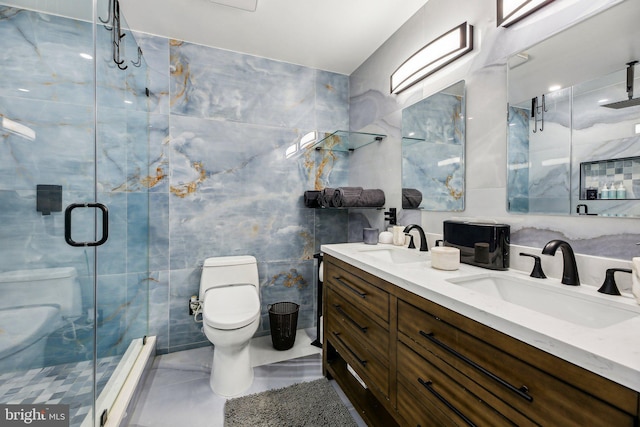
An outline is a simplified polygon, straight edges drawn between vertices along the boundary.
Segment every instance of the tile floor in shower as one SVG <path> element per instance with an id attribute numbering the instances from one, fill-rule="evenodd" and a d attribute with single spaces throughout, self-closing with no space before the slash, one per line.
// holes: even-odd
<path id="1" fill-rule="evenodd" d="M 7 404 L 37 404 L 41 403 L 56 404 L 69 404 L 70 427 L 80 426 L 87 414 L 92 409 L 93 395 L 93 361 L 83 361 L 21 371 L 0 374 L 0 402 Z M 123 356 L 111 356 L 98 360 L 96 369 L 97 389 L 98 393 L 102 390 Z"/>
<path id="2" fill-rule="evenodd" d="M 129 427 L 169 427 L 182 426 L 205 427 L 222 427 L 224 423 L 224 406 L 226 399 L 214 394 L 209 387 L 209 380 L 213 351 L 211 346 L 173 353 L 156 357 L 141 392 L 136 406 L 129 420 Z M 315 380 L 322 377 L 320 349 L 309 344 L 315 335 L 315 328 L 313 332 L 298 330 L 294 348 L 286 351 L 275 351 L 271 344 L 270 336 L 254 338 L 251 343 L 252 366 L 254 366 L 254 383 L 243 395 L 251 394 L 284 387 L 297 383 Z M 367 426 L 333 380 L 331 382 L 359 426 Z"/>

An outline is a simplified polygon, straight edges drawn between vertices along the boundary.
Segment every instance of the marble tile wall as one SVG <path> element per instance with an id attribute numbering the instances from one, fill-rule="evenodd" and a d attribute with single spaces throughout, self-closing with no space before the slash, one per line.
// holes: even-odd
<path id="1" fill-rule="evenodd" d="M 5 48 L 0 83 L 0 110 L 6 117 L 17 117 L 35 127 L 43 142 L 37 150 L 14 135 L 3 135 L 0 175 L 0 197 L 4 208 L 2 233 L 4 245 L 0 251 L 4 259 L 1 268 L 33 268 L 34 257 L 47 266 L 62 264 L 74 266 L 85 276 L 90 272 L 93 252 L 68 247 L 60 237 L 63 228 L 60 213 L 45 217 L 32 211 L 36 183 L 59 183 L 65 186 L 63 206 L 83 197 L 92 197 L 91 178 L 96 173 L 99 199 L 110 207 L 111 233 L 108 243 L 99 250 L 98 310 L 104 329 L 98 332 L 98 348 L 105 352 L 125 346 L 130 336 L 147 333 L 157 335 L 160 354 L 210 344 L 186 310 L 189 297 L 198 293 L 201 265 L 206 257 L 249 254 L 258 258 L 262 303 L 262 322 L 258 335 L 269 334 L 267 305 L 281 300 L 300 303 L 299 328 L 314 326 L 316 296 L 314 255 L 322 244 L 348 240 L 348 215 L 346 211 L 317 211 L 303 208 L 302 197 L 304 190 L 348 184 L 348 156 L 310 150 L 286 159 L 284 150 L 309 131 L 331 132 L 348 128 L 348 76 L 144 34 L 128 34 L 126 52 L 135 51 L 134 40 L 143 49 L 146 68 L 144 76 L 117 70 L 109 60 L 110 34 L 98 27 L 97 144 L 98 161 L 94 166 L 92 62 L 81 58 L 78 52 L 93 52 L 91 24 L 3 7 L 0 11 L 0 31 Z M 93 292 L 87 279 L 83 289 L 85 311 L 92 306 Z M 149 289 L 149 331 L 142 330 L 147 313 L 142 303 Z M 24 65 L 10 59 L 24 57 L 33 74 L 23 72 Z M 91 224 L 91 218 L 74 217 L 74 221 Z M 147 235 L 150 275 L 146 273 Z M 39 46 L 40 56 L 34 55 L 33 46 Z"/>
<path id="2" fill-rule="evenodd" d="M 149 65 L 151 98 L 155 103 L 151 116 L 152 127 L 157 133 L 151 143 L 150 204 L 151 262 L 150 299 L 150 333 L 158 336 L 158 350 L 161 354 L 209 344 L 199 325 L 188 315 L 187 302 L 191 295 L 197 295 L 202 263 L 206 257 L 248 254 L 257 257 L 261 286 L 262 320 L 258 335 L 269 334 L 268 305 L 280 301 L 293 301 L 301 305 L 297 327 L 308 327 L 315 324 L 316 268 L 313 256 L 322 243 L 347 241 L 348 213 L 341 211 L 317 211 L 304 208 L 301 198 L 305 190 L 347 184 L 347 157 L 311 150 L 286 158 L 285 150 L 309 131 L 331 132 L 348 128 L 348 77 L 342 75 L 180 41 L 139 34 L 138 39 Z"/>
<path id="3" fill-rule="evenodd" d="M 512 242 L 526 246 L 539 247 L 552 238 L 568 239 L 579 253 L 629 260 L 632 256 L 640 256 L 640 249 L 636 244 L 640 239 L 640 219 L 613 219 L 598 217 L 576 217 L 545 215 L 515 215 L 506 211 L 507 153 L 506 147 L 507 83 L 506 57 L 542 40 L 591 14 L 615 4 L 616 0 L 601 0 L 551 3 L 527 19 L 509 28 L 495 27 L 495 1 L 431 0 L 406 23 L 350 76 L 350 129 L 388 134 L 386 145 L 359 153 L 358 163 L 352 163 L 351 178 L 363 182 L 379 182 L 387 195 L 388 206 L 401 206 L 400 193 L 401 162 L 396 151 L 400 144 L 402 109 L 460 80 L 465 80 L 467 101 L 466 144 L 466 180 L 465 211 L 460 213 L 423 212 L 422 225 L 431 232 L 442 233 L 442 220 L 455 216 L 490 218 L 511 224 Z M 425 44 L 466 20 L 475 27 L 476 41 L 473 51 L 398 96 L 389 94 L 389 77 L 396 67 Z M 377 222 L 382 223 L 380 213 Z"/>

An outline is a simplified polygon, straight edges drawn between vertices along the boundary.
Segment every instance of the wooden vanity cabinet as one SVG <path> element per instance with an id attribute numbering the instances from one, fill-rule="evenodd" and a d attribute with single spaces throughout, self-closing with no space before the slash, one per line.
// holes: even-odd
<path id="1" fill-rule="evenodd" d="M 325 374 L 335 378 L 369 425 L 458 426 L 639 426 L 639 396 L 636 392 L 402 289 L 333 257 L 325 255 L 324 321 L 323 368 Z M 368 387 L 364 389 L 346 368 L 348 363 Z"/>
<path id="2" fill-rule="evenodd" d="M 382 280 L 361 270 L 354 270 L 347 264 L 333 258 L 325 263 L 323 295 L 323 328 L 324 332 L 323 353 L 323 373 L 336 379 L 356 408 L 367 408 L 361 414 L 369 425 L 394 426 L 395 422 L 392 415 L 395 406 L 390 402 L 390 396 L 395 394 L 395 390 L 391 391 L 391 384 L 396 382 L 391 367 L 396 365 L 391 359 L 391 330 L 395 330 L 395 313 L 390 312 L 390 303 L 389 284 Z M 365 389 L 346 368 L 350 366 L 366 385 Z M 394 324 L 390 323 L 390 318 L 394 318 Z"/>

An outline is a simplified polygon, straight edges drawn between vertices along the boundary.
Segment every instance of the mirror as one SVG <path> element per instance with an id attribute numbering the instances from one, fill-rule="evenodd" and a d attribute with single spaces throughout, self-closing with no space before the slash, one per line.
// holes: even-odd
<path id="1" fill-rule="evenodd" d="M 628 1 L 612 7 L 510 58 L 508 62 L 508 155 L 507 208 L 512 213 L 618 216 L 640 216 L 640 103 L 624 108 L 609 108 L 607 104 L 628 100 L 627 81 L 629 62 L 640 59 L 640 29 L 635 21 L 640 14 L 640 2 Z M 635 79 L 631 79 L 636 89 L 635 99 L 640 93 L 640 67 L 636 66 Z"/>
<path id="2" fill-rule="evenodd" d="M 402 110 L 402 209 L 419 209 L 431 211 L 464 211 L 464 182 L 465 178 L 464 157 L 465 133 L 465 81 L 460 81 Z"/>

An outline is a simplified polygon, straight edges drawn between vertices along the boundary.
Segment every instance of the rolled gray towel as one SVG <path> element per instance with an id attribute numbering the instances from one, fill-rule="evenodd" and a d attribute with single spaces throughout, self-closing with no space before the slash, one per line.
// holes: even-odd
<path id="1" fill-rule="evenodd" d="M 421 203 L 423 197 L 421 192 L 419 190 L 411 188 L 402 188 L 402 209 L 417 209 Z"/>
<path id="2" fill-rule="evenodd" d="M 321 195 L 321 191 L 313 190 L 309 190 L 304 192 L 304 203 L 305 207 L 310 208 L 316 208 L 321 206 L 319 199 L 320 195 Z"/>
<path id="3" fill-rule="evenodd" d="M 385 195 L 383 190 L 379 189 L 364 189 L 361 194 L 359 199 L 355 207 L 383 207 L 385 203 Z"/>
<path id="4" fill-rule="evenodd" d="M 358 202 L 360 198 L 363 191 L 363 187 L 339 187 L 335 189 L 333 196 L 333 207 L 354 207 Z"/>
<path id="5" fill-rule="evenodd" d="M 324 188 L 321 192 L 320 196 L 319 197 L 319 202 L 322 207 L 333 207 L 333 197 L 335 189 L 336 188 Z"/>

